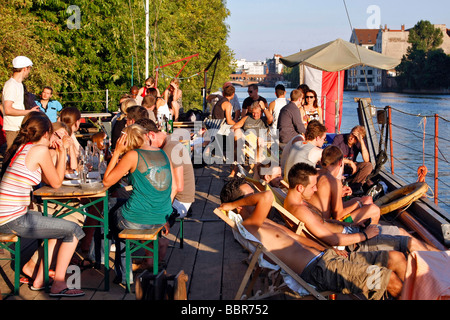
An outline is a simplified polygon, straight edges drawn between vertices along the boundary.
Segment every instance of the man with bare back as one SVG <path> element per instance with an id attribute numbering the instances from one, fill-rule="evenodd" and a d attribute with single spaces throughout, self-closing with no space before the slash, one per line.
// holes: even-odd
<path id="1" fill-rule="evenodd" d="M 313 285 L 320 291 L 325 290 L 347 293 L 363 293 L 368 299 L 381 299 L 387 290 L 395 299 L 400 296 L 406 268 L 406 259 L 402 253 L 395 251 L 384 251 L 357 253 L 342 252 L 334 249 L 327 249 L 312 239 L 297 235 L 285 227 L 267 219 L 273 200 L 273 194 L 269 191 L 254 194 L 253 189 L 242 178 L 234 178 L 222 188 L 221 197 L 222 204 L 220 209 L 227 211 L 233 210 L 242 216 L 243 220 L 241 226 L 259 240 L 264 245 L 266 249 L 274 254 L 279 258 L 289 267 L 300 275 L 304 280 Z M 307 185 L 308 192 L 315 192 L 316 176 L 315 172 L 307 177 L 312 180 Z M 377 268 L 377 279 L 375 287 L 372 282 L 373 276 L 370 270 Z"/>

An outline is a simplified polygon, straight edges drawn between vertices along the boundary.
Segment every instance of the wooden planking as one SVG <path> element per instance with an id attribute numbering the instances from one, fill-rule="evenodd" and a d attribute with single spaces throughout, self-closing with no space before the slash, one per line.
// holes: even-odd
<path id="1" fill-rule="evenodd" d="M 248 252 L 242 248 L 242 247 L 235 239 L 230 227 L 223 222 L 222 223 L 225 230 L 224 233 L 223 267 L 223 269 L 222 300 L 230 300 L 234 299 L 237 291 L 247 268 L 246 260 L 248 256 Z"/>
<path id="2" fill-rule="evenodd" d="M 219 194 L 224 183 L 224 179 L 229 173 L 229 165 L 222 166 L 216 165 L 194 169 L 196 180 L 196 199 L 192 206 L 193 216 L 184 220 L 184 234 L 185 240 L 183 249 L 179 249 L 179 242 L 174 243 L 178 236 L 179 228 L 179 222 L 171 228 L 169 238 L 171 244 L 166 257 L 168 274 L 177 274 L 180 270 L 184 270 L 188 277 L 187 287 L 188 299 L 233 299 L 247 266 L 243 261 L 247 257 L 247 253 L 243 251 L 240 245 L 235 241 L 230 229 L 213 214 L 213 210 L 220 205 Z M 87 295 L 76 299 L 85 300 L 135 300 L 134 293 L 127 294 L 123 285 L 111 283 L 115 276 L 111 263 L 110 292 L 103 291 L 103 270 L 89 269 L 82 272 L 82 288 Z M 48 293 L 31 291 L 27 285 L 22 285 L 19 297 L 10 297 L 6 299 L 41 300 L 49 300 Z M 8 263 L 2 263 L 2 267 L 8 271 L 8 278 L 12 279 L 13 273 L 9 266 L 3 266 Z M 7 292 L 11 289 L 4 287 L 2 283 L 2 292 Z M 114 253 L 110 253 L 112 258 Z"/>
<path id="3" fill-rule="evenodd" d="M 210 181 L 209 185 L 208 192 L 203 194 L 206 202 L 200 220 L 202 223 L 202 229 L 199 237 L 198 250 L 196 256 L 195 265 L 191 277 L 191 281 L 188 293 L 188 299 L 209 299 L 216 300 L 220 299 L 223 252 L 223 227 L 212 214 L 213 209 L 219 205 L 217 202 L 217 195 L 222 187 L 223 181 L 219 179 L 217 175 L 211 173 L 216 170 L 205 169 L 202 177 L 199 177 L 197 185 L 200 187 L 203 182 Z"/>

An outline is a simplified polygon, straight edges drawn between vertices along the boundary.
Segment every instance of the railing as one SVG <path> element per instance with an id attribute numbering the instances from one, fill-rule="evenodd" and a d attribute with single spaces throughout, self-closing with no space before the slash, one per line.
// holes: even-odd
<path id="1" fill-rule="evenodd" d="M 56 98 L 65 107 L 70 105 L 78 107 L 83 112 L 117 112 L 120 98 L 124 94 L 129 93 L 129 91 L 115 90 L 106 89 L 104 90 L 88 91 L 58 92 Z M 201 106 L 193 105 L 192 107 L 186 99 L 183 104 L 185 111 L 194 108 L 201 108 Z M 183 97 L 186 93 L 199 92 L 199 90 L 192 88 L 183 88 Z M 165 77 L 164 81 L 169 81 Z M 161 90 L 161 95 L 164 93 Z"/>
<path id="2" fill-rule="evenodd" d="M 434 186 L 434 200 L 435 204 L 442 204 L 450 208 L 450 198 L 447 191 L 442 198 L 439 198 L 439 184 L 443 185 L 450 190 L 450 185 L 447 180 L 450 175 L 450 163 L 443 150 L 450 150 L 450 139 L 448 139 L 448 132 L 440 135 L 439 128 L 439 120 L 443 121 L 447 125 L 450 121 L 442 117 L 437 114 L 428 116 L 424 116 L 419 114 L 412 114 L 387 106 L 386 108 L 388 115 L 389 157 L 389 167 L 392 174 L 396 174 L 404 180 L 411 183 L 416 182 L 411 179 L 425 179 L 429 168 L 434 168 L 433 177 L 433 183 L 429 184 Z M 393 115 L 394 111 L 403 117 L 407 116 L 412 117 L 408 127 L 402 126 L 393 121 Z M 433 133 L 427 133 L 427 119 L 432 119 L 434 123 Z M 418 126 L 423 128 L 423 131 L 414 130 L 414 118 L 419 119 Z M 401 163 L 402 174 L 399 174 L 397 169 L 394 164 Z M 405 154 L 400 154 L 396 153 L 396 146 L 401 148 Z M 422 150 L 414 146 L 421 140 Z M 405 143 L 408 139 L 404 136 L 405 131 L 409 135 L 410 143 Z M 412 153 L 417 156 L 409 158 L 407 155 Z M 440 163 L 444 170 L 439 171 Z M 422 163 L 416 161 L 420 156 Z M 417 168 L 412 167 L 415 164 L 419 164 Z M 440 171 L 443 178 L 438 177 Z M 448 126 L 443 129 L 448 131 Z"/>

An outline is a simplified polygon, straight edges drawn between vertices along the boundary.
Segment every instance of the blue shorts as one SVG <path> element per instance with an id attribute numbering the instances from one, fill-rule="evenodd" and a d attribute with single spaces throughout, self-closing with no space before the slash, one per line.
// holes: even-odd
<path id="1" fill-rule="evenodd" d="M 5 233 L 13 233 L 23 238 L 36 239 L 59 239 L 65 242 L 72 242 L 74 236 L 80 241 L 85 235 L 81 227 L 75 223 L 64 219 L 48 217 L 43 216 L 42 213 L 34 211 L 28 211 L 26 214 L 5 224 L 0 226 L 0 232 Z"/>
<path id="2" fill-rule="evenodd" d="M 130 221 L 124 218 L 122 214 L 122 207 L 120 207 L 114 212 L 116 220 L 115 222 L 117 226 L 119 232 L 125 229 L 152 229 L 158 227 L 163 226 L 163 224 L 141 224 L 133 222 Z"/>

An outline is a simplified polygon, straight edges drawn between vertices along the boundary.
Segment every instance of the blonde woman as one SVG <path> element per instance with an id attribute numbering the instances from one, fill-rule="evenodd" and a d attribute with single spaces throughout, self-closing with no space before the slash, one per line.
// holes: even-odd
<path id="1" fill-rule="evenodd" d="M 171 80 L 171 81 L 168 88 L 164 91 L 164 98 L 167 102 L 173 116 L 174 121 L 177 121 L 179 116 L 180 110 L 182 111 L 182 91 L 179 87 L 180 84 L 178 79 L 175 78 Z"/>
<path id="2" fill-rule="evenodd" d="M 164 226 L 163 235 L 168 234 L 169 230 L 168 218 L 173 213 L 172 202 L 176 193 L 176 184 L 172 182 L 172 167 L 168 157 L 163 150 L 151 146 L 150 136 L 144 128 L 139 125 L 134 124 L 125 128 L 117 142 L 116 146 L 104 175 L 103 184 L 108 187 L 113 185 L 128 173 L 128 180 L 132 186 L 133 190 L 127 202 L 118 209 L 113 216 L 114 222 L 110 227 L 115 238 L 122 229 L 148 229 L 157 226 Z M 117 279 L 123 281 L 122 276 L 124 269 L 124 256 L 115 260 L 115 267 Z M 168 240 L 163 238 L 159 241 L 160 247 L 160 257 L 163 261 L 168 244 Z M 116 247 L 118 244 L 116 237 Z M 119 157 L 124 154 L 120 160 Z M 119 251 L 121 246 L 119 242 Z"/>

